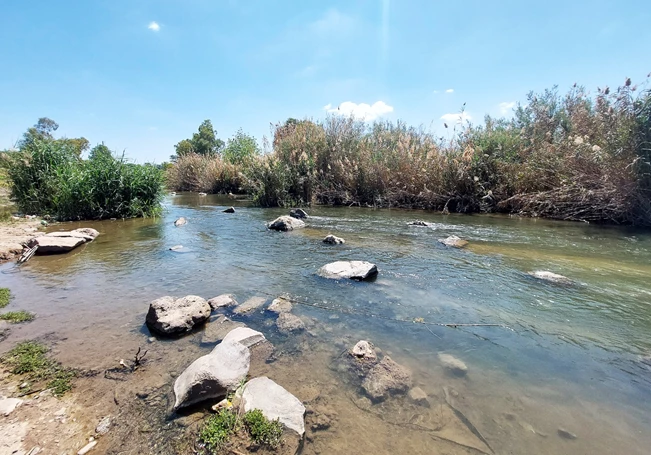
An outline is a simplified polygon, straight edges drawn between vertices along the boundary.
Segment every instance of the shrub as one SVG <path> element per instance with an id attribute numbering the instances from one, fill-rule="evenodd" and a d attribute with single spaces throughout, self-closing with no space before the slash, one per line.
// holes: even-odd
<path id="1" fill-rule="evenodd" d="M 237 165 L 225 162 L 218 156 L 208 156 L 192 153 L 179 156 L 175 164 L 167 169 L 166 174 L 167 187 L 172 190 L 179 191 L 188 191 L 212 193 L 218 193 L 239 192 L 244 184 L 244 180 Z"/>
<path id="2" fill-rule="evenodd" d="M 227 409 L 223 409 L 208 418 L 200 432 L 199 439 L 202 444 L 207 448 L 211 454 L 221 449 L 228 440 L 228 438 L 238 429 L 238 419 L 237 414 Z"/>
<path id="3" fill-rule="evenodd" d="M 283 431 L 282 426 L 278 419 L 274 420 L 268 420 L 258 408 L 245 413 L 243 417 L 243 423 L 252 440 L 259 445 L 266 445 L 272 448 L 276 448 L 280 445 Z"/>
<path id="4" fill-rule="evenodd" d="M 0 320 L 4 320 L 15 324 L 20 323 L 32 321 L 35 318 L 35 314 L 22 310 L 18 311 L 13 311 L 0 314 Z"/>
<path id="5" fill-rule="evenodd" d="M 92 159 L 82 160 L 76 153 L 76 149 L 67 142 L 43 139 L 35 139 L 25 144 L 21 150 L 8 156 L 10 163 L 8 171 L 12 184 L 12 196 L 20 210 L 26 213 L 45 215 L 49 215 L 61 220 L 128 218 L 159 215 L 161 209 L 160 204 L 162 193 L 162 172 L 153 165 L 137 165 L 126 161 L 124 157 L 116 158 L 110 153 L 91 153 Z"/>
<path id="6" fill-rule="evenodd" d="M 9 289 L 7 288 L 0 288 L 0 308 L 4 308 L 5 307 L 9 304 L 11 297 L 11 293 Z"/>

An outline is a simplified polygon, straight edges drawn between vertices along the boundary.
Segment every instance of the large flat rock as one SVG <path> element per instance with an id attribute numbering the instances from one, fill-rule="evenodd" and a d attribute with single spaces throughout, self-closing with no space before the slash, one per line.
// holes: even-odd
<path id="1" fill-rule="evenodd" d="M 256 409 L 261 410 L 264 416 L 268 419 L 272 420 L 277 419 L 288 428 L 295 431 L 302 437 L 305 433 L 304 418 L 306 410 L 301 401 L 285 389 L 267 377 L 262 377 L 253 379 L 246 384 L 243 391 L 241 405 L 245 412 Z"/>
<path id="2" fill-rule="evenodd" d="M 70 231 L 59 231 L 41 235 L 33 238 L 28 241 L 27 246 L 31 248 L 38 245 L 37 254 L 55 254 L 66 253 L 85 243 L 93 241 L 100 233 L 93 228 L 81 228 Z"/>
<path id="3" fill-rule="evenodd" d="M 337 261 L 326 265 L 319 269 L 318 274 L 324 278 L 337 279 L 345 279 L 362 280 L 369 279 L 377 275 L 378 271 L 376 265 L 366 261 Z"/>
<path id="4" fill-rule="evenodd" d="M 195 404 L 208 399 L 223 397 L 229 392 L 235 390 L 248 373 L 250 365 L 250 353 L 248 348 L 236 341 L 225 341 L 216 346 L 210 354 L 198 358 L 175 380 L 174 389 L 176 400 L 174 408 L 177 409 Z"/>
<path id="5" fill-rule="evenodd" d="M 265 335 L 248 327 L 237 327 L 229 332 L 223 339 L 222 344 L 231 341 L 238 342 L 242 344 L 248 348 L 253 346 L 259 343 L 266 341 Z"/>

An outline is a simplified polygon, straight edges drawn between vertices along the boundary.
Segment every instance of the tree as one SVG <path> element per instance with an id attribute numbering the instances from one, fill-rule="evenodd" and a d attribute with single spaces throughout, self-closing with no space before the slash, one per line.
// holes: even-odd
<path id="1" fill-rule="evenodd" d="M 88 148 L 90 144 L 88 140 L 84 137 L 78 138 L 65 138 L 55 139 L 53 133 L 59 128 L 59 124 L 53 120 L 46 117 L 38 118 L 38 122 L 24 133 L 22 138 L 17 144 L 18 149 L 22 150 L 32 145 L 37 141 L 54 141 L 74 151 L 79 156 Z"/>
<path id="2" fill-rule="evenodd" d="M 83 137 L 79 138 L 71 138 L 73 139 L 65 138 L 57 139 L 56 141 L 66 145 L 73 149 L 78 156 L 89 148 L 90 142 L 86 138 Z"/>
<path id="3" fill-rule="evenodd" d="M 90 151 L 89 158 L 91 160 L 97 159 L 103 157 L 112 157 L 112 153 L 110 149 L 102 142 L 102 143 L 96 146 Z"/>
<path id="4" fill-rule="evenodd" d="M 228 143 L 222 153 L 224 160 L 233 164 L 243 164 L 261 153 L 255 137 L 245 134 L 240 128 L 232 138 L 228 139 Z"/>
<path id="5" fill-rule="evenodd" d="M 219 154 L 224 147 L 225 143 L 221 139 L 217 138 L 217 133 L 214 129 L 210 120 L 204 120 L 198 128 L 198 132 L 194 133 L 191 139 L 185 139 L 176 144 L 175 147 L 177 156 L 183 156 L 192 153 L 196 153 L 201 155 L 212 156 Z"/>

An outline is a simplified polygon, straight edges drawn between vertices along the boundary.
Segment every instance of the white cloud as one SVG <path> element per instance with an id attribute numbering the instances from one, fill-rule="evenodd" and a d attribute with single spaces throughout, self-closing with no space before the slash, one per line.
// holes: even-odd
<path id="1" fill-rule="evenodd" d="M 505 115 L 511 112 L 514 107 L 515 107 L 516 103 L 514 102 L 503 102 L 499 104 L 499 107 L 501 115 Z"/>
<path id="2" fill-rule="evenodd" d="M 160 30 L 160 26 L 157 22 L 153 21 L 148 25 L 148 29 L 154 31 L 154 32 L 158 32 Z"/>
<path id="3" fill-rule="evenodd" d="M 447 93 L 453 93 L 454 91 L 455 90 L 451 88 L 449 89 L 448 89 L 444 92 Z"/>
<path id="4" fill-rule="evenodd" d="M 334 108 L 331 104 L 324 106 L 324 110 L 329 113 L 350 117 L 351 116 L 359 120 L 372 121 L 381 116 L 388 113 L 393 112 L 394 108 L 382 101 L 378 101 L 371 105 L 364 103 L 357 104 L 349 101 L 341 103 L 338 107 Z"/>
<path id="5" fill-rule="evenodd" d="M 449 113 L 445 114 L 440 118 L 447 123 L 453 124 L 455 123 L 460 124 L 473 119 L 466 111 L 461 113 Z"/>

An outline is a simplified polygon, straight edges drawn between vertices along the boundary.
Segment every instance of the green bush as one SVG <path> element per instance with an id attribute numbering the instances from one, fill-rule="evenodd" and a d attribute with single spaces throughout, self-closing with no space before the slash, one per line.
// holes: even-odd
<path id="1" fill-rule="evenodd" d="M 35 314 L 22 310 L 18 311 L 12 311 L 0 314 L 0 320 L 4 320 L 15 324 L 20 323 L 32 321 L 35 317 Z"/>
<path id="2" fill-rule="evenodd" d="M 161 208 L 163 175 L 159 169 L 151 165 L 137 165 L 126 161 L 123 157 L 117 158 L 109 153 L 91 153 L 92 159 L 83 160 L 78 156 L 76 148 L 67 142 L 45 139 L 35 139 L 23 145 L 20 151 L 8 155 L 8 172 L 12 185 L 12 197 L 21 211 L 30 214 L 49 215 L 63 221 L 70 220 L 118 218 L 128 218 L 159 215 Z"/>
<path id="3" fill-rule="evenodd" d="M 214 453 L 221 449 L 228 440 L 231 434 L 237 431 L 238 427 L 238 417 L 236 413 L 226 409 L 223 409 L 208 418 L 200 432 L 199 439 L 202 444 L 206 447 L 210 453 Z"/>
<path id="4" fill-rule="evenodd" d="M 0 288 L 0 308 L 4 308 L 5 307 L 9 304 L 11 297 L 11 293 L 9 289 L 7 288 Z"/>
<path id="5" fill-rule="evenodd" d="M 282 436 L 283 430 L 282 426 L 278 419 L 274 420 L 268 420 L 258 408 L 245 413 L 243 417 L 243 422 L 252 440 L 259 445 L 266 445 L 272 448 L 277 448 L 280 444 Z"/>

